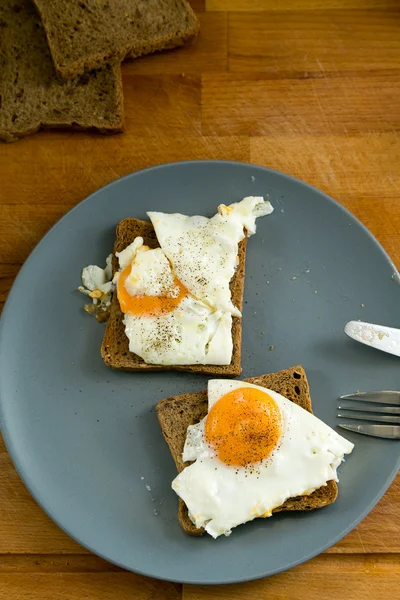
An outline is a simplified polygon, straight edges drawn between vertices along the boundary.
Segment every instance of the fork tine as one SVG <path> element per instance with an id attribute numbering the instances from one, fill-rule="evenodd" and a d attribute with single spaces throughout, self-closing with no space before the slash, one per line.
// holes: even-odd
<path id="1" fill-rule="evenodd" d="M 358 425 L 352 424 L 339 424 L 338 426 L 343 429 L 354 432 L 370 436 L 383 438 L 390 439 L 396 439 L 400 440 L 400 426 L 379 425 L 363 424 Z"/>
<path id="2" fill-rule="evenodd" d="M 361 392 L 354 394 L 343 395 L 339 397 L 342 400 L 352 400 L 370 402 L 381 403 L 389 405 L 400 405 L 400 392 L 396 391 L 386 390 L 381 391 L 367 392 Z"/>
<path id="3" fill-rule="evenodd" d="M 338 406 L 338 410 L 348 410 L 366 412 L 371 412 L 389 414 L 395 414 L 393 415 L 400 414 L 400 407 L 394 406 L 384 406 L 378 405 L 380 406 L 364 405 L 350 406 L 341 406 L 343 405 Z"/>
<path id="4" fill-rule="evenodd" d="M 339 413 L 337 416 L 341 418 L 355 419 L 371 421 L 380 422 L 391 424 L 400 424 L 400 416 L 384 415 L 376 415 L 360 413 L 356 412 L 346 411 L 346 414 Z"/>

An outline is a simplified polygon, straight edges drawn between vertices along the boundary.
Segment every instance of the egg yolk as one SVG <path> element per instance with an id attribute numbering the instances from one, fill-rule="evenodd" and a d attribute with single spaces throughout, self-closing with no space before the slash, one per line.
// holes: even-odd
<path id="1" fill-rule="evenodd" d="M 215 403 L 209 412 L 205 426 L 205 437 L 209 444 L 213 446 L 219 459 L 227 465 L 242 467 L 259 462 L 268 457 L 277 445 L 281 435 L 281 414 L 279 408 L 273 399 L 266 393 L 253 388 L 239 388 L 224 395 Z"/>
<path id="2" fill-rule="evenodd" d="M 188 293 L 186 287 L 175 277 L 174 285 L 179 288 L 179 292 L 176 297 L 166 296 L 130 295 L 125 286 L 125 282 L 131 271 L 132 266 L 131 264 L 124 268 L 119 277 L 117 285 L 117 294 L 122 312 L 132 315 L 150 317 L 156 317 L 170 312 L 174 310 Z"/>

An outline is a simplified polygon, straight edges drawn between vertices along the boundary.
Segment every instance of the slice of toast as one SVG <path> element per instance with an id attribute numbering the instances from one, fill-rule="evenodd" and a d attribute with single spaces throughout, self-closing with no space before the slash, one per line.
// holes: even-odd
<path id="1" fill-rule="evenodd" d="M 125 333 L 123 318 L 116 292 L 114 293 L 110 315 L 106 328 L 101 349 L 101 355 L 106 365 L 115 369 L 128 371 L 171 370 L 200 373 L 218 376 L 229 376 L 234 377 L 239 375 L 241 371 L 241 354 L 242 320 L 236 317 L 232 317 L 232 329 L 233 351 L 231 365 L 174 365 L 168 366 L 147 364 L 140 357 L 129 351 L 129 341 Z M 123 250 L 138 236 L 144 237 L 144 244 L 152 248 L 160 247 L 152 223 L 136 219 L 128 218 L 123 220 L 117 225 L 113 259 L 113 274 L 118 270 L 118 261 L 114 254 Z M 233 304 L 242 310 L 245 273 L 245 262 L 247 237 L 239 245 L 238 251 L 239 259 L 239 264 L 230 284 Z"/>
<path id="2" fill-rule="evenodd" d="M 188 426 L 197 423 L 206 416 L 208 408 L 207 391 L 202 391 L 196 393 L 180 395 L 160 401 L 156 407 L 157 414 L 161 429 L 179 473 L 191 462 L 183 462 L 182 455 Z M 246 382 L 272 389 L 311 413 L 312 409 L 309 387 L 305 371 L 300 365 L 279 372 L 246 379 Z M 323 507 L 335 501 L 338 493 L 336 481 L 330 481 L 325 485 L 310 494 L 288 499 L 285 503 L 273 510 L 273 513 L 300 510 L 305 511 Z M 185 533 L 196 536 L 204 534 L 204 529 L 196 527 L 189 518 L 187 507 L 183 501 L 179 499 L 178 519 Z"/>
<path id="3" fill-rule="evenodd" d="M 29 0 L 3 0 L 0 4 L 0 139 L 10 142 L 35 132 L 42 127 L 53 128 L 95 129 L 102 133 L 115 133 L 123 130 L 123 99 L 120 66 L 109 66 L 66 83 L 56 73 L 40 19 L 34 6 Z"/>
<path id="4" fill-rule="evenodd" d="M 88 70 L 99 68 L 108 62 L 120 62 L 127 56 L 133 58 L 156 51 L 173 48 L 182 45 L 199 32 L 199 23 L 187 0 L 88 0 L 64 2 L 63 0 L 34 0 L 41 15 L 56 69 L 64 79 L 69 79 Z"/>

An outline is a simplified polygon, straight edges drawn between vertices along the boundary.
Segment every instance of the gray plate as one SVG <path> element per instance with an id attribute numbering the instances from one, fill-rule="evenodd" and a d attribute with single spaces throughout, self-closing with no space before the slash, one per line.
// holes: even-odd
<path id="1" fill-rule="evenodd" d="M 340 472 L 340 494 L 336 504 L 312 513 L 284 514 L 238 527 L 229 538 L 189 538 L 181 531 L 176 517 L 177 500 L 169 485 L 176 471 L 157 423 L 154 404 L 167 396 L 204 389 L 207 377 L 176 373 L 135 374 L 112 372 L 103 365 L 99 351 L 104 328 L 83 311 L 84 297 L 73 290 L 79 285 L 81 268 L 88 263 L 102 264 L 112 247 L 116 222 L 129 215 L 144 219 L 146 210 L 213 215 L 218 204 L 237 201 L 248 195 L 268 195 L 276 212 L 258 221 L 258 232 L 248 245 L 247 270 L 243 324 L 243 378 L 278 370 L 300 363 L 306 368 L 310 381 L 315 414 L 334 428 L 336 424 L 336 397 L 360 389 L 400 389 L 399 359 L 356 344 L 342 333 L 346 320 L 361 319 L 399 327 L 400 288 L 391 278 L 395 266 L 367 230 L 342 207 L 322 193 L 297 180 L 263 168 L 238 163 L 206 161 L 164 165 L 127 176 L 96 192 L 66 215 L 41 241 L 24 265 L 9 296 L 1 322 L 0 355 L 0 388 L 3 431 L 9 452 L 27 487 L 49 516 L 81 544 L 118 565 L 153 577 L 192 583 L 221 583 L 242 581 L 274 574 L 312 557 L 340 539 L 369 512 L 388 487 L 398 467 L 400 445 L 394 442 L 347 434 L 357 447 Z"/>

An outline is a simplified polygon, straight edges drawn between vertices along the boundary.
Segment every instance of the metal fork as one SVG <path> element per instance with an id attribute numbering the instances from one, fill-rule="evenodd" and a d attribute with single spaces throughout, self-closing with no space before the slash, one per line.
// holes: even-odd
<path id="1" fill-rule="evenodd" d="M 339 411 L 345 411 L 337 413 L 339 418 L 373 421 L 376 423 L 385 423 L 384 425 L 376 424 L 353 424 L 341 423 L 338 427 L 351 431 L 371 436 L 392 439 L 400 439 L 400 391 L 382 391 L 368 392 L 345 395 L 341 396 L 339 400 L 363 402 L 363 405 L 342 405 L 338 406 Z"/>

